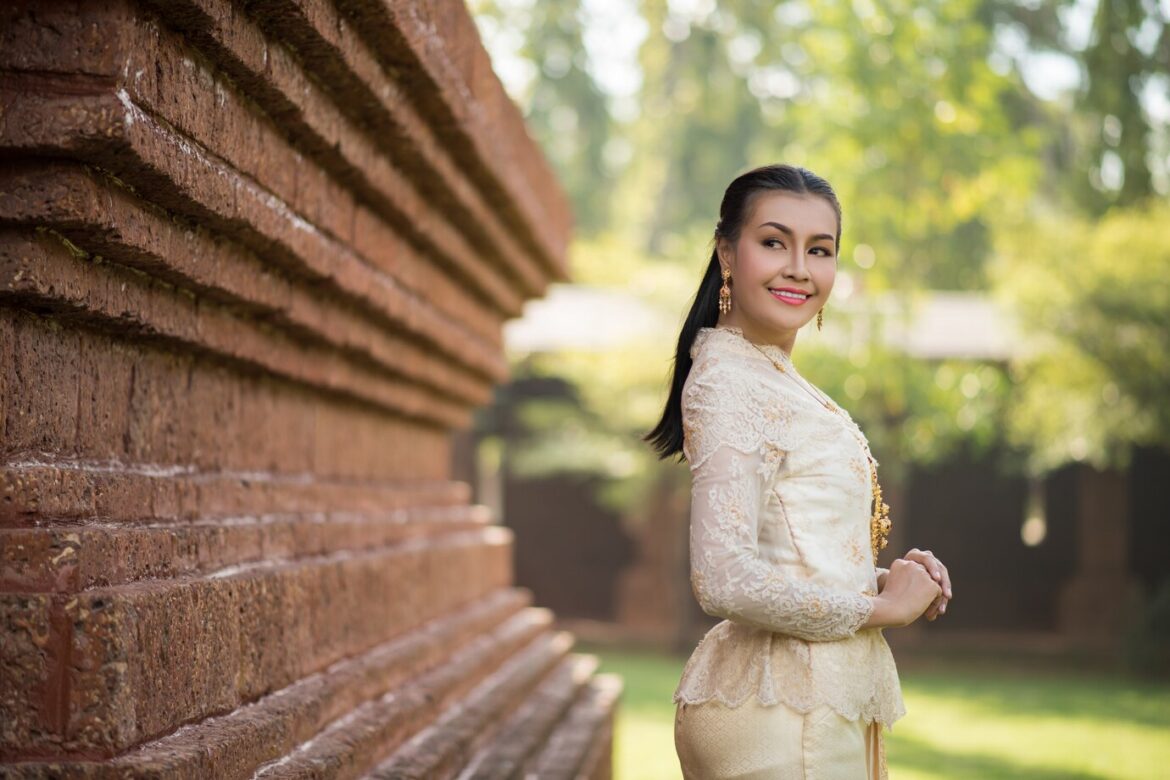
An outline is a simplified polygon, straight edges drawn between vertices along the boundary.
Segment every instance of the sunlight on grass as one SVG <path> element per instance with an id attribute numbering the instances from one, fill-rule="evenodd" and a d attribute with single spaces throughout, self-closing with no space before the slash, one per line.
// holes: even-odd
<path id="1" fill-rule="evenodd" d="M 892 780 L 997 780 L 1001 778 L 1027 778 L 1035 780 L 1150 780 L 1170 766 L 1170 687 L 1096 673 L 1040 669 L 1005 661 L 999 663 L 956 661 L 917 664 L 899 661 L 908 713 L 886 736 Z M 615 780 L 677 780 L 681 777 L 673 744 L 673 705 L 670 699 L 686 658 L 644 651 L 609 649 L 579 642 L 578 651 L 598 654 L 604 671 L 621 674 L 626 682 L 615 735 Z"/>

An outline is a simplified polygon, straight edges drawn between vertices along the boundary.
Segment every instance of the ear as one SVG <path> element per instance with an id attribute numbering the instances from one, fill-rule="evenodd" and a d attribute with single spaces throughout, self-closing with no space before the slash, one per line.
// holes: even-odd
<path id="1" fill-rule="evenodd" d="M 730 242 L 721 237 L 717 239 L 716 248 L 718 255 L 720 259 L 721 267 L 730 269 L 734 258 L 734 253 L 730 246 Z"/>

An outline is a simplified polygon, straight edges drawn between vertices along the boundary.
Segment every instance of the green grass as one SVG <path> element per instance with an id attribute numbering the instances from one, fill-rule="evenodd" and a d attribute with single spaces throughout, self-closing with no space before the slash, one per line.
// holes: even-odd
<path id="1" fill-rule="evenodd" d="M 897 654 L 907 713 L 885 737 L 892 780 L 994 780 L 1013 778 L 1036 780 L 1150 780 L 1170 777 L 1170 686 L 1140 681 L 1105 672 L 1022 659 L 969 657 L 940 660 Z M 677 780 L 681 777 L 674 751 L 672 694 L 686 658 L 638 650 L 624 650 L 579 643 L 576 649 L 600 656 L 601 670 L 621 674 L 626 683 L 615 734 L 615 780 Z"/>

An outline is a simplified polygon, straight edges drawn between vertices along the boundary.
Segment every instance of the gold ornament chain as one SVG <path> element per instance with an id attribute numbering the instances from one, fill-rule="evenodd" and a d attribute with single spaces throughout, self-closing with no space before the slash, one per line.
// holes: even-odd
<path id="1" fill-rule="evenodd" d="M 871 519 L 871 546 L 874 562 L 876 566 L 879 551 L 887 546 L 889 533 L 892 523 L 888 515 L 889 507 L 882 499 L 882 492 L 877 476 L 876 464 L 867 446 L 856 431 L 854 436 L 862 447 L 868 464 L 873 495 L 873 513 Z M 840 417 L 841 413 L 836 405 L 818 392 L 807 387 L 794 371 L 790 374 L 783 364 L 779 362 L 753 342 L 748 341 L 782 373 L 789 376 L 807 393 L 827 409 Z"/>

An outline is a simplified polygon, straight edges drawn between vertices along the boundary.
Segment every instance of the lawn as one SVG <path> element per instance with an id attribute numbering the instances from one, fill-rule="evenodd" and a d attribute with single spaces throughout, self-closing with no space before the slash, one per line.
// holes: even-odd
<path id="1" fill-rule="evenodd" d="M 1170 687 L 1078 667 L 1008 658 L 971 658 L 944 660 L 898 655 L 898 662 L 908 714 L 886 735 L 891 780 L 997 780 L 1001 778 L 1026 778 L 1032 780 L 1144 780 L 1170 777 Z M 577 651 L 594 653 L 602 659 L 602 671 L 620 673 L 626 682 L 615 735 L 615 780 L 680 780 L 673 744 L 673 691 L 686 658 L 644 651 L 613 649 L 579 642 Z"/>

